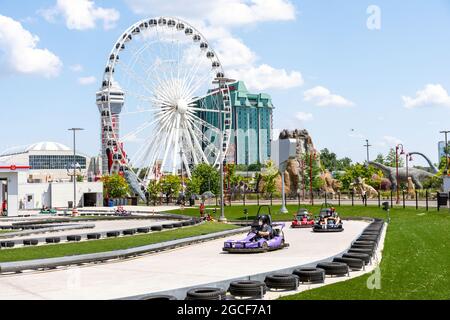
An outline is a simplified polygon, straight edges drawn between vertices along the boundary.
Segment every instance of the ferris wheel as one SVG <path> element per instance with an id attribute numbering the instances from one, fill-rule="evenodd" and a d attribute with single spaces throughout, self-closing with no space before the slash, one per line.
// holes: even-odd
<path id="1" fill-rule="evenodd" d="M 105 68 L 101 90 L 97 94 L 97 105 L 101 114 L 103 167 L 109 173 L 128 171 L 139 184 L 146 185 L 151 179 L 157 179 L 163 172 L 176 173 L 180 166 L 189 177 L 194 166 L 201 163 L 216 165 L 223 161 L 229 145 L 232 120 L 232 113 L 230 101 L 230 92 L 221 63 L 216 53 L 201 33 L 186 22 L 176 18 L 162 17 L 140 21 L 128 28 L 119 38 L 112 49 Z"/>

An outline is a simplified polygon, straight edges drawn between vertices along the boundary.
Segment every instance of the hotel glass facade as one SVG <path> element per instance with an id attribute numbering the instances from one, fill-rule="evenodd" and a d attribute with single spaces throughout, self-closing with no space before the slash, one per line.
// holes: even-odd
<path id="1" fill-rule="evenodd" d="M 249 165 L 256 163 L 263 163 L 271 157 L 270 151 L 271 137 L 273 125 L 273 106 L 271 98 L 268 94 L 260 93 L 258 94 L 250 93 L 243 82 L 239 81 L 230 85 L 231 104 L 233 113 L 232 128 L 230 144 L 227 156 L 227 162 L 232 163 Z M 205 113 L 198 115 L 205 121 L 217 127 L 218 123 L 217 114 Z M 204 103 L 208 106 L 211 102 L 207 99 Z"/>

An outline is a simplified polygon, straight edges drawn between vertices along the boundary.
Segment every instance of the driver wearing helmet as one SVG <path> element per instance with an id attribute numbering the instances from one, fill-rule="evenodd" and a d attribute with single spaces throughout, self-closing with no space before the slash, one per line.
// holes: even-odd
<path id="1" fill-rule="evenodd" d="M 268 239 L 272 238 L 273 234 L 273 230 L 269 223 L 269 221 L 268 217 L 264 215 L 265 216 L 261 216 L 258 222 L 259 230 L 257 233 L 258 236 L 262 238 Z"/>

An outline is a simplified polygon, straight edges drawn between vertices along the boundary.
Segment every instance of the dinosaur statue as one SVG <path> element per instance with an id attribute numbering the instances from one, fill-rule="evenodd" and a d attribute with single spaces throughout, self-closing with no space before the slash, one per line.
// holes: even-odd
<path id="1" fill-rule="evenodd" d="M 397 190 L 397 184 L 402 183 L 408 184 L 408 180 L 406 174 L 406 167 L 399 167 L 398 170 L 399 181 L 397 181 L 396 172 L 396 167 L 389 167 L 379 163 L 370 161 L 369 164 L 379 169 L 383 172 L 384 176 L 388 178 L 392 184 L 392 190 Z M 417 168 L 409 168 L 408 173 L 417 189 L 423 189 L 422 183 L 428 178 L 434 177 L 434 174 L 428 172 Z"/>
<path id="2" fill-rule="evenodd" d="M 368 197 L 369 198 L 377 197 L 378 195 L 378 191 L 370 185 L 366 184 L 365 179 L 366 178 L 357 177 L 354 182 L 350 184 L 350 186 L 355 194 L 363 194 L 363 190 Z"/>
<path id="3" fill-rule="evenodd" d="M 439 170 L 431 161 L 428 157 L 421 153 L 417 152 L 410 152 L 409 155 L 419 155 L 423 157 L 427 162 L 429 164 L 430 168 L 434 174 L 437 174 Z"/>

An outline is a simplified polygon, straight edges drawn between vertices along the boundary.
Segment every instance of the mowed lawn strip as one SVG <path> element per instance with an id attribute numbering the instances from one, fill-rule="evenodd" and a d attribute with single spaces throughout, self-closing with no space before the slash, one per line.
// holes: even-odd
<path id="1" fill-rule="evenodd" d="M 386 212 L 375 206 L 371 207 L 357 206 L 335 206 L 337 210 L 342 217 L 371 217 L 386 218 Z M 248 209 L 248 220 L 252 220 L 256 217 L 259 207 L 255 205 L 241 206 L 225 206 L 225 215 L 228 220 L 245 221 L 246 217 L 244 214 L 244 209 Z M 272 219 L 278 221 L 288 221 L 292 220 L 294 215 L 299 208 L 299 205 L 287 204 L 288 214 L 281 214 L 278 212 L 282 206 L 278 205 L 271 206 Z M 183 210 L 178 210 L 168 211 L 168 213 L 179 214 L 196 217 L 200 217 L 199 208 L 197 207 L 192 208 L 187 207 Z M 313 206 L 309 205 L 301 205 L 300 208 L 306 208 L 315 215 L 319 214 L 321 208 L 321 204 Z M 219 207 L 214 215 L 213 211 L 214 207 L 206 207 L 206 211 L 212 215 L 217 220 L 220 215 Z M 260 213 L 267 213 L 268 211 L 267 207 L 263 207 Z M 393 211 L 399 210 L 401 209 L 393 209 Z M 411 212 L 416 212 L 414 208 Z M 404 209 L 408 211 L 412 209 Z"/>
<path id="2" fill-rule="evenodd" d="M 360 277 L 300 293 L 283 299 L 301 300 L 312 299 L 316 300 L 331 299 L 349 299 L 353 300 L 372 299 L 450 299 L 450 212 L 444 209 L 438 212 L 434 208 L 427 212 L 424 208 L 408 208 L 404 209 L 398 207 L 391 210 L 391 222 L 388 228 L 381 265 L 381 289 L 368 290 L 367 281 L 372 274 L 368 274 Z M 368 217 L 387 218 L 387 213 L 375 206 L 371 207 L 357 206 L 342 206 L 336 208 L 342 217 Z M 273 206 L 272 214 L 273 220 L 291 220 L 297 209 L 298 205 L 288 205 L 289 214 L 278 214 L 279 206 Z M 226 207 L 226 217 L 231 220 L 245 220 L 242 206 Z M 256 214 L 258 206 L 247 206 L 249 214 L 248 219 L 252 220 Z M 198 209 L 185 209 L 183 213 L 195 216 L 199 215 Z M 311 210 L 314 214 L 318 214 L 320 206 L 301 205 Z"/>
<path id="3" fill-rule="evenodd" d="M 425 210 L 405 209 L 394 209 L 391 215 L 392 220 L 388 228 L 380 268 L 380 289 L 369 289 L 367 283 L 373 273 L 342 282 L 303 292 L 296 295 L 280 298 L 284 300 L 335 300 L 339 299 L 352 300 L 370 300 L 441 299 L 450 299 L 450 214 L 446 209 L 440 213 L 434 211 L 426 213 Z M 373 276 L 370 280 L 371 285 L 376 284 Z M 369 214 L 362 209 L 363 216 Z"/>
<path id="4" fill-rule="evenodd" d="M 45 245 L 33 247 L 25 247 L 10 249 L 4 249 L 0 250 L 0 262 L 8 262 L 29 260 L 59 257 L 111 251 L 125 249 L 158 243 L 168 241 L 203 235 L 239 228 L 234 225 L 215 223 L 210 222 L 201 225 L 166 231 L 133 236 L 128 236 L 99 240 L 84 241 L 76 243 L 70 243 L 50 245 Z"/>

